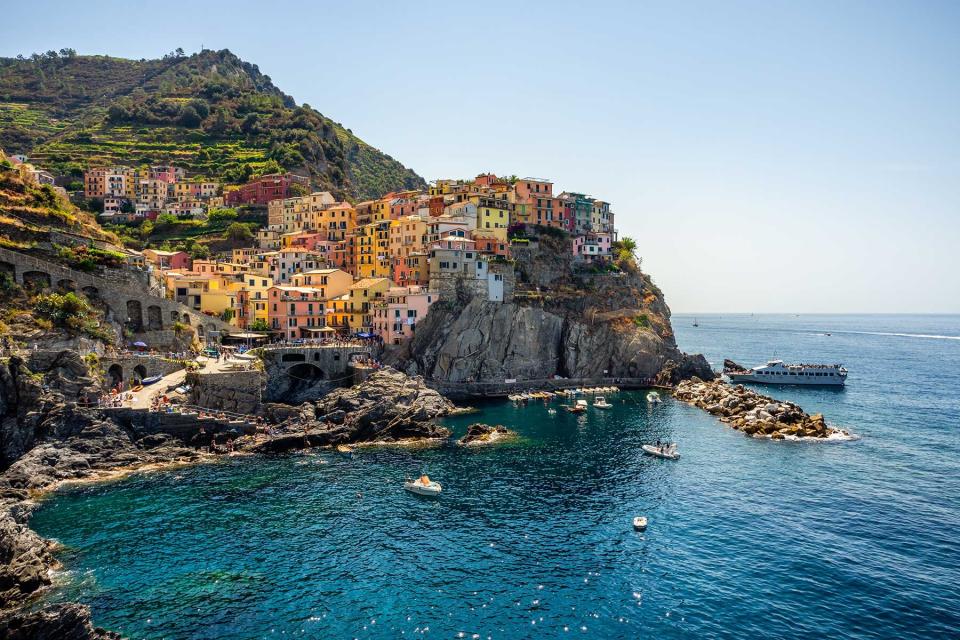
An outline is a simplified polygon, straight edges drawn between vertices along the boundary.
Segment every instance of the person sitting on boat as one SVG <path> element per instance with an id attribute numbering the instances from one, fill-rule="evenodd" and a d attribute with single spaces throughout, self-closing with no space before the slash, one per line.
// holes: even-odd
<path id="1" fill-rule="evenodd" d="M 426 474 L 422 474 L 419 479 L 419 483 L 424 486 L 429 486 L 430 482 L 429 478 Z"/>

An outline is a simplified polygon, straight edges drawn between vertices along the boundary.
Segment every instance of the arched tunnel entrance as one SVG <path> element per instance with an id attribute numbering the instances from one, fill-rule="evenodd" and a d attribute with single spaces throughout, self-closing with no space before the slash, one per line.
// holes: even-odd
<path id="1" fill-rule="evenodd" d="M 286 371 L 287 385 L 287 394 L 292 398 L 297 398 L 300 394 L 309 390 L 319 383 L 323 382 L 326 378 L 324 371 L 312 363 L 302 362 L 289 367 Z"/>
<path id="2" fill-rule="evenodd" d="M 147 372 L 145 366 L 141 364 L 139 364 L 134 367 L 134 376 L 138 381 L 142 381 L 143 379 L 147 377 Z"/>
<path id="3" fill-rule="evenodd" d="M 123 382 L 123 371 L 121 365 L 117 364 L 113 364 L 108 368 L 107 376 L 111 388 L 115 388 Z"/>

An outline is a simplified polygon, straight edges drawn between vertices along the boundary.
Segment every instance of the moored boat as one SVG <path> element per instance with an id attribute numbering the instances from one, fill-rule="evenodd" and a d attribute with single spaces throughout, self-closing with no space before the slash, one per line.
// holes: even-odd
<path id="1" fill-rule="evenodd" d="M 642 516 L 638 516 L 633 518 L 633 528 L 638 531 L 642 531 L 646 529 L 648 522 L 646 517 Z"/>
<path id="2" fill-rule="evenodd" d="M 141 382 L 144 385 L 150 385 L 155 383 L 161 380 L 163 376 L 157 375 L 156 376 L 152 376 L 144 378 Z"/>
<path id="3" fill-rule="evenodd" d="M 607 409 L 612 408 L 613 405 L 606 401 L 605 396 L 597 396 L 594 402 L 593 406 L 597 408 L 603 409 Z"/>
<path id="4" fill-rule="evenodd" d="M 577 400 L 575 404 L 567 407 L 567 410 L 572 413 L 582 413 L 588 410 L 588 404 L 586 400 L 582 400 Z"/>

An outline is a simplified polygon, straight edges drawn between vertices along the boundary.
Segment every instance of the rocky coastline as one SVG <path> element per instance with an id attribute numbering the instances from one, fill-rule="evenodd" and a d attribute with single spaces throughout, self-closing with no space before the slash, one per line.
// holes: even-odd
<path id="1" fill-rule="evenodd" d="M 722 422 L 749 436 L 770 438 L 776 440 L 807 438 L 824 439 L 839 435 L 850 436 L 844 431 L 828 426 L 822 414 L 808 414 L 795 403 L 777 400 L 748 389 L 742 385 L 732 385 L 722 380 L 705 381 L 694 378 L 680 383 L 674 391 L 674 397 L 702 409 L 715 416 Z"/>
<path id="2" fill-rule="evenodd" d="M 213 460 L 224 454 L 274 453 L 309 447 L 370 442 L 389 443 L 449 438 L 451 432 L 434 421 L 452 411 L 455 406 L 421 381 L 388 368 L 377 372 L 355 387 L 337 390 L 317 402 L 294 407 L 275 405 L 269 409 L 277 423 L 254 434 L 235 437 L 231 434 L 197 432 L 189 441 L 164 433 L 145 434 L 113 420 L 106 411 L 79 408 L 67 399 L 95 383 L 92 374 L 76 353 L 67 351 L 51 360 L 47 369 L 33 372 L 21 358 L 13 357 L 0 370 L 0 451 L 3 463 L 0 474 L 0 638 L 113 639 L 120 636 L 92 625 L 88 608 L 75 603 L 54 604 L 35 609 L 29 606 L 51 583 L 50 572 L 58 566 L 54 544 L 29 529 L 29 518 L 38 497 L 68 482 L 107 480 L 134 472 Z"/>

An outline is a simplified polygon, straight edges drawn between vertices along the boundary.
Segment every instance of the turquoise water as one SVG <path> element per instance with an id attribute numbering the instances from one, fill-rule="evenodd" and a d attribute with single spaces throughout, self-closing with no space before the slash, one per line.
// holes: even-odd
<path id="1" fill-rule="evenodd" d="M 523 436 L 518 442 L 484 449 L 372 450 L 350 457 L 328 452 L 268 459 L 253 458 L 136 476 L 120 483 L 71 489 L 46 502 L 32 520 L 37 530 L 66 544 L 62 585 L 50 598 L 80 600 L 92 606 L 95 622 L 134 638 L 397 637 L 531 638 L 536 637 L 928 638 L 960 636 L 960 431 L 960 317 L 828 316 L 699 316 L 700 329 L 681 315 L 674 322 L 682 348 L 704 352 L 717 366 L 725 356 L 751 366 L 771 357 L 845 363 L 851 371 L 847 389 L 770 389 L 862 437 L 847 443 L 781 443 L 745 438 L 698 410 L 672 401 L 649 408 L 642 394 L 618 393 L 613 411 L 590 410 L 586 417 L 548 413 L 542 403 L 519 409 L 503 402 L 485 405 L 482 414 L 451 421 L 459 433 L 474 419 L 509 425 Z M 439 499 L 415 497 L 400 489 L 403 478 L 424 471 L 444 483 Z M 674 463 L 640 455 L 639 444 L 659 439 L 677 441 L 683 458 Z M 632 532 L 630 520 L 640 513 L 651 519 L 645 534 Z"/>

